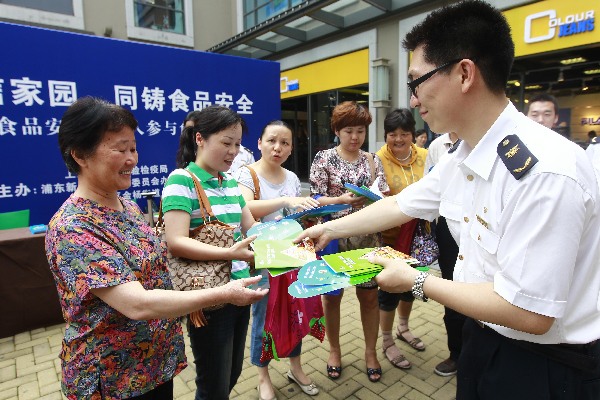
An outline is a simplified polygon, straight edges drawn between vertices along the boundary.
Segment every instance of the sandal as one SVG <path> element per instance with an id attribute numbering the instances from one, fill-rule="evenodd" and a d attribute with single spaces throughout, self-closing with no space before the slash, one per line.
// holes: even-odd
<path id="1" fill-rule="evenodd" d="M 380 368 L 371 368 L 367 367 L 366 371 L 369 381 L 374 382 L 379 382 L 381 378 L 382 374 L 382 369 Z M 376 378 L 373 376 L 378 375 Z"/>
<path id="2" fill-rule="evenodd" d="M 397 335 L 396 335 L 398 339 L 408 344 L 414 349 L 418 351 L 422 351 L 426 350 L 424 344 L 420 338 L 416 337 L 413 339 L 409 341 L 403 336 L 404 333 L 409 332 L 409 329 L 408 329 L 401 331 L 400 331 L 398 327 Z M 419 344 L 423 344 L 422 348 L 421 346 L 420 348 Z"/>
<path id="3" fill-rule="evenodd" d="M 327 365 L 327 373 L 329 378 L 333 380 L 336 380 L 340 378 L 342 371 L 342 366 L 332 366 L 328 364 Z M 336 375 L 333 374 L 338 374 Z"/>
<path id="4" fill-rule="evenodd" d="M 386 357 L 391 363 L 391 364 L 397 368 L 402 369 L 409 369 L 412 367 L 411 363 L 407 360 L 403 354 L 401 354 L 399 349 L 393 344 L 393 343 L 386 347 L 383 347 L 383 352 Z M 392 358 L 388 353 L 387 350 L 391 348 L 395 346 L 399 354 L 395 357 Z M 406 361 L 408 364 L 403 365 L 402 363 Z"/>

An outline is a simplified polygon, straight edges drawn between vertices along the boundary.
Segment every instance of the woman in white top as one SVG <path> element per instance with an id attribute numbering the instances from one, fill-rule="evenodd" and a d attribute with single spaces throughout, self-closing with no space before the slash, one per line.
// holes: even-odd
<path id="1" fill-rule="evenodd" d="M 262 222 L 271 221 L 282 218 L 286 213 L 290 213 L 300 209 L 309 209 L 319 206 L 319 202 L 311 197 L 300 197 L 301 191 L 300 182 L 297 175 L 281 166 L 288 159 L 292 150 L 292 132 L 289 126 L 282 121 L 271 121 L 265 127 L 258 142 L 258 147 L 261 152 L 261 158 L 249 166 L 256 172 L 259 183 L 260 200 L 254 200 L 255 194 L 255 186 L 249 169 L 243 167 L 237 170 L 234 176 L 238 181 L 242 193 L 254 217 L 260 218 Z M 261 362 L 262 339 L 268 300 L 268 295 L 259 302 L 254 304 L 252 311 L 253 320 L 251 335 L 251 362 L 258 367 L 259 382 L 258 389 L 259 399 L 276 399 L 275 394 L 268 371 L 268 362 Z M 288 379 L 297 383 L 306 394 L 314 396 L 319 393 L 318 387 L 304 374 L 300 361 L 301 343 L 289 355 L 290 369 L 287 373 Z M 266 270 L 263 270 L 263 278 L 259 284 L 260 287 L 268 287 L 269 282 Z"/>

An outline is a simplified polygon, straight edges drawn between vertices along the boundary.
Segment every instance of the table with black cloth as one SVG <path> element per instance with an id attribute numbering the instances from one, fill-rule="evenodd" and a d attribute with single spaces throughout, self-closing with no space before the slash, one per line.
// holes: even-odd
<path id="1" fill-rule="evenodd" d="M 0 230 L 0 268 L 2 272 L 0 280 L 0 339 L 23 332 L 64 322 L 55 283 L 45 253 L 45 234 L 32 234 L 28 228 L 18 228 L 16 229 Z"/>

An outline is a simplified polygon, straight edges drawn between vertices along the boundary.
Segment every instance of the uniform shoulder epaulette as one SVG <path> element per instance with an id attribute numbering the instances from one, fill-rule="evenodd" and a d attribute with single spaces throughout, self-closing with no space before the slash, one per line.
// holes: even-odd
<path id="1" fill-rule="evenodd" d="M 457 139 L 452 145 L 449 149 L 448 152 L 448 153 L 452 154 L 451 153 L 455 152 L 458 148 L 462 140 L 461 139 Z"/>
<path id="2" fill-rule="evenodd" d="M 524 176 L 538 161 L 538 160 L 524 144 L 517 135 L 508 135 L 498 144 L 497 151 L 501 159 L 511 174 L 518 180 Z"/>
<path id="3" fill-rule="evenodd" d="M 239 145 L 242 147 L 249 153 L 253 155 L 253 151 L 246 147 L 242 145 Z"/>
<path id="4" fill-rule="evenodd" d="M 595 137 L 591 139 L 590 144 L 599 144 L 600 142 L 600 141 L 599 137 Z"/>

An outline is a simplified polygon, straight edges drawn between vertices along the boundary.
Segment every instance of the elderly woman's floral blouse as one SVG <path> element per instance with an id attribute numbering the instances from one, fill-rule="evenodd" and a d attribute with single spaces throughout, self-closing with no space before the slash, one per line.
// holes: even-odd
<path id="1" fill-rule="evenodd" d="M 47 256 L 56 283 L 64 317 L 67 323 L 61 354 L 63 391 L 69 399 L 118 399 L 138 396 L 169 380 L 186 367 L 182 329 L 177 319 L 131 320 L 91 293 L 91 289 L 108 287 L 138 280 L 145 289 L 172 289 L 166 263 L 166 249 L 144 219 L 138 207 L 131 201 L 120 199 L 125 209 L 121 212 L 102 206 L 95 202 L 71 195 L 50 221 L 46 239 Z"/>

